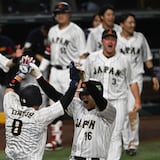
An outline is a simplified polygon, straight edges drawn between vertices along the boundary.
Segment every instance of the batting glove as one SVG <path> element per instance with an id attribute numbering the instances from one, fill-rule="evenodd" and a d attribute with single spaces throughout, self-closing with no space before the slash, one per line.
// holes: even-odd
<path id="1" fill-rule="evenodd" d="M 42 75 L 42 74 L 38 66 L 33 63 L 28 64 L 30 65 L 31 69 L 31 75 L 37 79 L 39 79 Z"/>
<path id="2" fill-rule="evenodd" d="M 34 57 L 30 57 L 27 55 L 28 56 L 23 56 L 21 60 L 20 59 L 19 71 L 17 72 L 17 76 L 18 75 L 24 79 L 27 74 L 31 72 L 31 68 L 29 64 L 32 62 L 33 63 L 36 61 L 32 58 Z"/>
<path id="3" fill-rule="evenodd" d="M 75 67 L 74 62 L 71 62 L 70 65 L 70 80 L 71 78 L 70 86 L 73 87 L 77 87 L 78 84 L 80 79 L 80 73 L 79 75 L 80 71 Z"/>

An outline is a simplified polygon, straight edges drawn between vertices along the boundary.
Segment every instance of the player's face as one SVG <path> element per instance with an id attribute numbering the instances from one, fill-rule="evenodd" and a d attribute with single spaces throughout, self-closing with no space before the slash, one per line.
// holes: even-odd
<path id="1" fill-rule="evenodd" d="M 81 98 L 82 102 L 83 100 L 84 107 L 88 110 L 94 109 L 96 105 L 95 101 L 94 100 L 91 95 L 82 95 Z"/>
<path id="2" fill-rule="evenodd" d="M 58 23 L 59 24 L 63 24 L 61 25 L 68 24 L 70 20 L 70 14 L 68 13 L 57 13 L 55 18 Z"/>
<path id="3" fill-rule="evenodd" d="M 105 25 L 110 28 L 112 28 L 114 24 L 115 16 L 115 14 L 113 10 L 110 9 L 106 10 L 106 12 L 104 14 L 101 18 L 104 24 Z"/>
<path id="4" fill-rule="evenodd" d="M 106 56 L 113 56 L 115 53 L 115 48 L 117 43 L 117 39 L 116 38 L 112 36 L 108 36 L 108 37 L 102 39 L 102 43 L 104 51 L 103 55 L 104 54 Z"/>
<path id="5" fill-rule="evenodd" d="M 122 29 L 126 32 L 130 34 L 134 34 L 133 33 L 135 30 L 136 23 L 134 17 L 130 16 L 124 21 L 125 22 L 121 24 Z"/>
<path id="6" fill-rule="evenodd" d="M 101 22 L 101 20 L 99 16 L 100 15 L 96 15 L 93 21 L 93 26 L 94 28 L 98 26 Z"/>

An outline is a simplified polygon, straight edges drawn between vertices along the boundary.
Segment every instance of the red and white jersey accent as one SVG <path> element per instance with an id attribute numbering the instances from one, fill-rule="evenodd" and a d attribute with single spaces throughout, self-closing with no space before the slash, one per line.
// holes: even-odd
<path id="1" fill-rule="evenodd" d="M 102 34 L 104 30 L 103 26 L 102 25 L 101 23 L 98 27 L 92 29 L 88 37 L 87 42 L 87 52 L 91 53 L 102 49 L 102 41 L 101 43 L 102 39 Z M 119 25 L 115 24 L 114 25 L 113 30 L 117 31 L 115 32 L 119 32 L 121 31 L 121 27 Z"/>
<path id="2" fill-rule="evenodd" d="M 51 65 L 56 65 L 67 66 L 69 65 L 71 61 L 78 62 L 79 62 L 79 58 L 82 54 L 86 53 L 86 42 L 84 33 L 80 27 L 74 23 L 70 22 L 70 23 L 66 28 L 62 29 L 60 29 L 58 24 L 52 27 L 49 31 L 48 36 L 49 42 L 51 46 Z"/>
<path id="3" fill-rule="evenodd" d="M 98 158 L 106 158 L 108 154 L 108 149 L 110 144 L 110 140 L 114 126 L 114 122 L 116 115 L 116 111 L 114 107 L 109 103 L 104 111 L 100 112 L 96 109 L 89 111 L 83 106 L 83 102 L 78 98 L 75 97 L 69 107 L 68 106 L 68 111 L 69 115 L 73 116 L 74 124 L 74 136 L 72 146 L 71 157 L 77 156 L 82 157 L 89 158 L 93 157 Z"/>
<path id="4" fill-rule="evenodd" d="M 7 117 L 6 122 L 5 129 L 6 127 L 6 148 L 5 150 L 7 157 L 13 160 L 42 160 L 43 155 L 46 142 L 47 132 L 47 125 L 51 123 L 54 119 L 64 114 L 64 111 L 62 106 L 60 102 L 59 101 L 49 107 L 40 109 L 41 110 L 35 110 L 34 108 L 30 107 L 21 106 L 19 99 L 19 97 L 16 93 L 12 92 L 9 92 L 5 94 L 4 99 L 4 111 Z"/>

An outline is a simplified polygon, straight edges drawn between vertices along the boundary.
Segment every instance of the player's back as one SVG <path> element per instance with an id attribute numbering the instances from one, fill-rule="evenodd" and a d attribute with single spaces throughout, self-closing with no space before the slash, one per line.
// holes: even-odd
<path id="1" fill-rule="evenodd" d="M 8 157 L 16 160 L 20 159 L 31 160 L 41 160 L 43 155 L 45 143 L 46 141 L 46 135 L 47 123 L 43 123 L 42 118 L 40 114 L 41 110 L 35 110 L 34 108 L 30 107 L 21 106 L 20 104 L 18 95 L 14 93 L 7 93 L 9 94 L 5 95 L 4 104 L 5 108 L 4 109 L 7 116 L 6 125 L 6 150 L 5 150 Z M 5 102 L 7 98 L 7 101 L 10 100 L 11 102 Z M 16 101 L 13 100 L 17 100 L 17 104 Z"/>
<path id="2" fill-rule="evenodd" d="M 7 143 L 6 150 L 7 155 L 11 155 L 9 156 L 16 158 L 14 159 L 23 158 L 28 159 L 26 158 L 33 159 L 40 158 L 39 156 L 39 152 L 41 155 L 42 157 L 43 153 L 43 149 L 42 149 L 44 145 L 41 143 L 45 143 L 46 137 L 46 132 L 42 132 L 46 130 L 46 128 L 43 124 L 39 123 L 37 118 L 37 114 L 35 110 L 34 109 L 23 107 L 25 108 L 19 109 L 11 109 L 7 116 L 8 116 L 6 123 L 6 139 Z M 40 149 L 42 153 L 41 154 L 39 151 Z M 34 156 L 34 157 L 31 156 L 35 155 Z"/>

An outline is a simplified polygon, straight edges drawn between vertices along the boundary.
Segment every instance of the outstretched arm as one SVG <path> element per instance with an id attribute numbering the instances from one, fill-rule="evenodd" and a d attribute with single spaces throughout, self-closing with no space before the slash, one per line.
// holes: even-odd
<path id="1" fill-rule="evenodd" d="M 37 80 L 39 84 L 43 90 L 47 95 L 48 97 L 54 101 L 58 101 L 60 98 L 60 101 L 65 109 L 69 104 L 73 98 L 74 95 L 80 78 L 79 72 L 74 65 L 73 61 L 70 66 L 70 78 L 71 80 L 70 85 L 67 91 L 63 97 L 63 94 L 58 92 L 59 91 L 56 91 L 54 87 L 49 84 L 42 76 L 42 72 L 41 74 L 40 70 L 35 64 L 31 63 L 30 65 L 32 69 L 31 73 Z"/>

